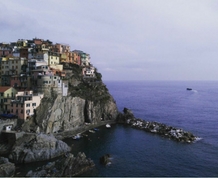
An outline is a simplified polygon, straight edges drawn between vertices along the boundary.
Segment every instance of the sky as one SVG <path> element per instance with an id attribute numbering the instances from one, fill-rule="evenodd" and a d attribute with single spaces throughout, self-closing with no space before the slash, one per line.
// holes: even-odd
<path id="1" fill-rule="evenodd" d="M 70 44 L 71 50 L 78 49 L 90 54 L 92 63 L 102 75 L 104 81 L 119 80 L 159 80 L 218 80 L 218 1 L 216 0 L 45 0 L 8 0 L 0 2 L 0 42 L 13 42 L 19 39 L 29 39 L 38 38 L 59 43 Z"/>

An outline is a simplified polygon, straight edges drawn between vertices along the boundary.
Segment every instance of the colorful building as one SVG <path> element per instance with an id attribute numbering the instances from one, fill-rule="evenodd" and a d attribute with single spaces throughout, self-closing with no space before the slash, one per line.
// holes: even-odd
<path id="1" fill-rule="evenodd" d="M 11 100 L 11 103 L 9 109 L 10 109 L 10 113 L 18 116 L 18 118 L 26 120 L 28 117 L 34 114 L 34 110 L 40 105 L 41 99 L 42 99 L 44 95 L 42 94 L 33 94 L 33 91 L 21 91 L 17 93 L 14 100 Z"/>
<path id="2" fill-rule="evenodd" d="M 0 57 L 7 57 L 7 56 L 12 54 L 12 48 L 8 47 L 0 47 Z"/>
<path id="3" fill-rule="evenodd" d="M 73 62 L 74 64 L 81 65 L 81 55 L 79 54 L 83 51 L 75 50 L 71 52 L 73 53 L 72 54 Z"/>
<path id="4" fill-rule="evenodd" d="M 53 52 L 48 52 L 48 63 L 49 67 L 51 65 L 56 65 L 60 63 L 60 58 L 59 53 Z"/>
<path id="5" fill-rule="evenodd" d="M 84 77 L 95 77 L 95 68 L 92 66 L 86 66 L 88 67 L 84 67 L 82 71 Z"/>
<path id="6" fill-rule="evenodd" d="M 31 84 L 30 82 L 31 78 L 28 74 L 24 73 L 23 74 L 12 76 L 11 77 L 10 86 L 14 87 L 16 89 L 29 89 L 31 88 Z"/>
<path id="7" fill-rule="evenodd" d="M 27 59 L 25 58 L 4 58 L 3 60 L 2 58 L 1 65 L 1 77 L 2 75 L 1 82 L 2 86 L 10 86 L 11 81 L 11 77 L 14 75 L 18 75 L 23 72 L 25 71 L 25 67 L 27 64 Z"/>
<path id="8" fill-rule="evenodd" d="M 5 113 L 10 113 L 9 107 L 11 100 L 12 99 L 14 98 L 17 92 L 17 90 L 12 87 L 8 86 L 3 86 L 5 87 L 0 87 L 0 114 Z"/>

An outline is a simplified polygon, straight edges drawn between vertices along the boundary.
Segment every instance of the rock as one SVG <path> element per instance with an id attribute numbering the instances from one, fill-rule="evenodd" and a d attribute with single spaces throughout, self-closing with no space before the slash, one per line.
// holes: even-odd
<path id="1" fill-rule="evenodd" d="M 86 158 L 86 155 L 83 153 L 77 153 L 79 154 L 75 157 L 70 153 L 66 154 L 66 155 L 54 162 L 49 162 L 48 164 L 41 167 L 40 170 L 36 171 L 29 171 L 27 175 L 25 176 L 33 177 L 44 176 L 61 177 L 66 176 L 68 177 L 77 176 L 91 169 L 95 166 L 92 160 Z"/>
<path id="2" fill-rule="evenodd" d="M 10 161 L 6 158 L 2 157 L 0 157 L 0 177 L 10 177 L 14 176 L 15 172 L 15 167 L 14 163 L 8 162 Z"/>
<path id="3" fill-rule="evenodd" d="M 101 157 L 100 158 L 99 160 L 101 164 L 106 165 L 110 163 L 111 163 L 110 155 L 108 154 L 105 155 Z"/>
<path id="4" fill-rule="evenodd" d="M 60 140 L 57 140 L 53 135 L 37 134 L 24 134 L 24 136 L 18 139 L 15 144 L 9 156 L 9 159 L 16 163 L 26 163 L 39 161 L 48 160 L 59 156 L 64 154 L 69 151 L 70 151 L 70 147 L 64 142 Z"/>
<path id="5" fill-rule="evenodd" d="M 124 124 L 128 124 L 132 123 L 135 118 L 132 112 L 132 111 L 127 108 L 124 108 L 123 111 L 123 113 L 119 113 L 116 120 L 118 124 L 119 123 Z"/>
<path id="6" fill-rule="evenodd" d="M 28 172 L 26 176 L 27 177 L 46 177 L 47 175 L 47 174 L 46 170 L 40 170 L 42 171 L 33 172 L 32 170 Z"/>
<path id="7" fill-rule="evenodd" d="M 181 130 L 183 129 L 178 129 L 171 126 L 168 126 L 164 124 L 156 122 L 151 122 L 140 119 L 136 119 L 133 114 L 128 108 L 124 108 L 123 113 L 119 113 L 117 119 L 117 123 L 130 125 L 132 127 L 139 129 L 144 130 L 151 133 L 160 135 L 180 142 L 185 142 L 190 143 L 196 140 L 197 137 L 192 134 L 192 133 Z"/>

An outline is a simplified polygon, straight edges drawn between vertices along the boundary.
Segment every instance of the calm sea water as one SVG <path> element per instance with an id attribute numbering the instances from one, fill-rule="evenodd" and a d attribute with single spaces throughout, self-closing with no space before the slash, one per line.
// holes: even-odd
<path id="1" fill-rule="evenodd" d="M 189 131 L 203 139 L 191 144 L 176 142 L 165 138 L 128 127 L 120 125 L 112 125 L 111 130 L 104 127 L 100 127 L 99 131 L 95 133 L 89 133 L 88 136 L 78 140 L 67 139 L 65 140 L 73 149 L 72 153 L 76 154 L 80 151 L 82 151 L 95 162 L 97 168 L 81 176 L 122 176 L 135 177 L 133 176 L 153 177 L 151 176 L 169 177 L 180 176 L 178 177 L 193 176 L 201 177 L 206 176 L 218 176 L 218 108 L 218 82 L 153 82 L 105 82 L 110 92 L 116 101 L 119 110 L 122 111 L 124 107 L 131 109 L 136 117 L 150 121 L 155 121 L 163 123 Z M 112 164 L 105 166 L 99 165 L 99 158 L 103 155 L 109 153 L 112 157 Z M 187 91 L 186 87 L 191 87 L 193 91 Z"/>

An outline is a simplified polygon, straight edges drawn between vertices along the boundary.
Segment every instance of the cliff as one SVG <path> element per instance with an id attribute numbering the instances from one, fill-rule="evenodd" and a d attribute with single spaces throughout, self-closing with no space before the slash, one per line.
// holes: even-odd
<path id="1" fill-rule="evenodd" d="M 95 126 L 115 121 L 118 114 L 117 106 L 113 98 L 109 93 L 107 88 L 101 79 L 101 74 L 96 71 L 95 73 L 96 77 L 94 78 L 83 78 L 82 74 L 82 68 L 78 66 L 74 65 L 65 65 L 65 69 L 67 69 L 67 76 L 63 79 L 68 80 L 69 87 L 67 96 L 63 96 L 59 94 L 52 88 L 45 91 L 45 96 L 42 100 L 40 106 L 36 110 L 34 116 L 25 122 L 22 129 L 25 131 L 30 132 L 30 131 L 40 133 L 60 133 L 68 131 L 72 131 L 77 129 L 82 128 L 86 129 L 85 125 L 89 123 L 90 126 Z"/>

